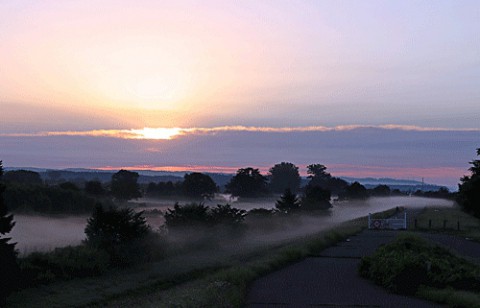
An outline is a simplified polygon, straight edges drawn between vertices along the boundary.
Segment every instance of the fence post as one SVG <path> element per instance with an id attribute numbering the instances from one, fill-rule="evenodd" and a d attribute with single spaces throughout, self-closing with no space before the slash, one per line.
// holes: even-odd
<path id="1" fill-rule="evenodd" d="M 446 229 L 447 220 L 444 220 L 443 223 L 443 229 Z"/>
<path id="2" fill-rule="evenodd" d="M 460 231 L 460 223 L 461 222 L 457 221 L 457 230 Z"/>
<path id="3" fill-rule="evenodd" d="M 415 218 L 414 223 L 414 228 L 417 229 L 417 218 Z"/>
<path id="4" fill-rule="evenodd" d="M 404 228 L 406 231 L 407 227 L 407 212 L 405 209 L 404 216 Z"/>
<path id="5" fill-rule="evenodd" d="M 368 229 L 372 228 L 371 227 L 371 213 L 369 213 L 368 216 Z"/>
<path id="6" fill-rule="evenodd" d="M 429 229 L 431 229 L 432 225 L 432 221 L 433 220 L 429 219 Z"/>

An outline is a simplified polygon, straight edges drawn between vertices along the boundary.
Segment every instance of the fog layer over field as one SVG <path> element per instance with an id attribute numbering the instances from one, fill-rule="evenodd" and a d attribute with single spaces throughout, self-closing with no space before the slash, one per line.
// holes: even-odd
<path id="1" fill-rule="evenodd" d="M 281 221 L 288 222 L 284 227 L 278 229 L 274 232 L 265 233 L 262 226 L 251 225 L 253 220 L 249 220 L 249 241 L 261 244 L 267 241 L 283 240 L 313 233 L 351 219 L 368 215 L 368 213 L 372 213 L 403 206 L 409 209 L 422 208 L 427 206 L 444 207 L 451 207 L 454 203 L 448 200 L 411 197 L 387 197 L 383 198 L 371 198 L 365 201 L 336 202 L 328 214 L 310 216 L 306 215 L 292 219 L 290 224 L 286 218 Z M 17 242 L 17 248 L 22 254 L 34 251 L 46 251 L 58 247 L 79 244 L 85 237 L 84 230 L 88 216 L 62 217 L 15 215 L 16 224 L 11 233 L 12 241 Z M 266 201 L 257 202 L 233 202 L 232 206 L 242 209 L 263 208 L 273 208 L 276 200 Z M 156 202 L 150 201 L 137 209 L 150 210 L 156 209 L 165 210 L 168 204 L 173 205 L 173 201 L 160 201 Z M 160 213 L 146 213 L 147 219 L 153 230 L 158 230 L 164 219 Z M 213 207 L 216 203 L 209 204 L 208 205 Z"/>

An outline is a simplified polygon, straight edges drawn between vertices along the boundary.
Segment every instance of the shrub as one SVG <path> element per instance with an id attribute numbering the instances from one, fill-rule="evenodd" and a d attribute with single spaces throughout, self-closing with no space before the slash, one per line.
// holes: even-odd
<path id="1" fill-rule="evenodd" d="M 182 206 L 176 203 L 173 209 L 168 209 L 164 216 L 165 218 L 165 225 L 168 231 L 169 236 L 179 242 L 184 242 L 191 247 L 193 246 L 201 248 L 218 244 L 219 240 L 226 240 L 241 235 L 244 230 L 244 219 L 247 211 L 233 208 L 229 204 L 219 205 L 213 208 L 209 208 L 202 203 L 192 203 Z"/>
<path id="2" fill-rule="evenodd" d="M 119 209 L 112 207 L 105 209 L 100 205 L 97 205 L 91 217 L 88 219 L 85 231 L 87 237 L 85 241 L 89 246 L 105 250 L 110 256 L 110 260 L 113 265 L 128 265 L 140 261 L 146 261 L 149 257 L 149 251 L 146 239 L 150 232 L 150 228 L 147 224 L 142 212 L 137 213 L 133 210 L 129 208 Z"/>
<path id="3" fill-rule="evenodd" d="M 421 284 L 422 285 L 439 288 L 451 287 L 458 289 L 474 291 L 480 291 L 480 281 L 478 278 L 480 274 L 480 267 L 470 263 L 463 259 L 452 254 L 447 250 L 438 246 L 434 246 L 419 238 L 410 235 L 401 237 L 395 241 L 378 249 L 372 256 L 363 258 L 359 267 L 359 271 L 362 276 L 370 279 L 394 292 L 404 294 L 415 294 Z"/>
<path id="4" fill-rule="evenodd" d="M 183 206 L 179 205 L 180 204 L 176 202 L 173 209 L 168 209 L 164 216 L 165 220 L 165 224 L 170 232 L 176 228 L 190 228 L 207 227 L 212 225 L 212 220 L 209 211 L 208 207 L 201 203 L 193 203 L 187 204 Z"/>

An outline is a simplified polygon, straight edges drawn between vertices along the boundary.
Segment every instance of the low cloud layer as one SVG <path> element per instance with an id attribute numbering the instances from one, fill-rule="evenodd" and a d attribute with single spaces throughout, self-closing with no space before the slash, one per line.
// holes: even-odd
<path id="1" fill-rule="evenodd" d="M 0 136 L 7 137 L 36 137 L 59 136 L 78 136 L 107 137 L 123 139 L 144 139 L 159 140 L 163 139 L 168 140 L 186 135 L 211 134 L 225 132 L 251 132 L 274 133 L 314 132 L 329 132 L 352 131 L 362 129 L 401 130 L 402 131 L 433 132 L 480 132 L 480 129 L 472 128 L 456 129 L 452 128 L 424 127 L 409 125 L 399 125 L 389 124 L 387 125 L 343 125 L 331 127 L 323 126 L 289 127 L 267 127 L 245 126 L 224 126 L 203 128 L 199 127 L 187 128 L 152 128 L 146 127 L 142 129 L 107 129 L 79 131 L 56 131 L 25 133 L 14 133 L 0 134 Z"/>
<path id="2" fill-rule="evenodd" d="M 462 175 L 468 172 L 468 162 L 475 158 L 475 149 L 480 147 L 480 129 L 449 129 L 391 125 L 375 126 L 350 126 L 325 127 L 321 126 L 284 128 L 232 126 L 208 128 L 188 128 L 137 130 L 99 130 L 79 132 L 51 132 L 27 134 L 0 134 L 1 156 L 5 166 L 29 166 L 50 168 L 89 167 L 117 168 L 142 166 L 159 170 L 178 170 L 182 169 L 232 172 L 236 167 L 255 166 L 265 171 L 274 164 L 283 161 L 289 161 L 301 166 L 313 163 L 325 163 L 333 174 L 351 176 L 392 177 L 425 180 L 440 184 L 454 186 Z"/>

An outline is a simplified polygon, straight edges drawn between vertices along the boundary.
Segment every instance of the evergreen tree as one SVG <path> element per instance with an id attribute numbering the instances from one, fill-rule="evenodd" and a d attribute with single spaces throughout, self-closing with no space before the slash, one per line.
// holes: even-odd
<path id="1" fill-rule="evenodd" d="M 281 212 L 287 214 L 295 211 L 299 209 L 300 209 L 300 202 L 296 194 L 294 194 L 288 187 L 284 192 L 280 199 L 276 201 L 276 208 Z"/>
<path id="2" fill-rule="evenodd" d="M 17 253 L 15 249 L 15 243 L 9 243 L 11 238 L 5 237 L 3 236 L 10 232 L 15 224 L 13 220 L 13 215 L 9 214 L 3 199 L 3 194 L 5 187 L 1 181 L 0 183 L 0 271 L 1 275 L 0 280 L 0 306 L 4 305 L 7 295 L 16 288 L 19 280 L 19 270 L 16 259 L 17 257 Z M 0 181 L 3 175 L 3 168 L 2 161 L 0 161 Z"/>

